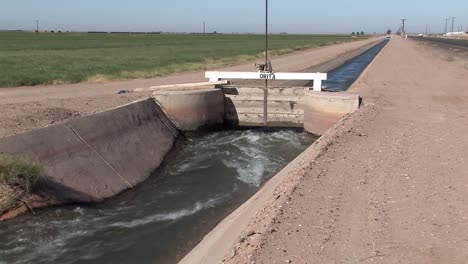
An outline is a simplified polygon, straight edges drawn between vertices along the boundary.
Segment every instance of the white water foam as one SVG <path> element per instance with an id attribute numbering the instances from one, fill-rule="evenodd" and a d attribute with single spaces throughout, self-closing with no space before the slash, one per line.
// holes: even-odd
<path id="1" fill-rule="evenodd" d="M 119 222 L 109 225 L 113 227 L 126 228 L 134 228 L 139 226 L 146 225 L 151 223 L 167 221 L 176 220 L 188 216 L 192 215 L 204 209 L 213 207 L 219 202 L 220 198 L 213 198 L 215 199 L 210 199 L 205 202 L 197 202 L 192 208 L 184 209 L 168 213 L 151 215 L 143 218 L 125 222 Z"/>
<path id="2" fill-rule="evenodd" d="M 250 161 L 228 160 L 223 160 L 224 165 L 230 168 L 235 169 L 238 175 L 237 179 L 247 184 L 252 186 L 259 187 L 261 183 L 263 177 L 265 173 L 265 166 L 264 159 L 255 159 Z"/>
<path id="3" fill-rule="evenodd" d="M 69 232 L 59 236 L 52 240 L 45 240 L 47 239 L 36 241 L 33 245 L 29 245 L 27 251 L 23 251 L 22 258 L 13 263 L 35 263 L 39 257 L 43 263 L 45 261 L 50 263 L 54 263 L 57 257 L 66 254 L 67 250 L 67 245 L 68 241 L 72 240 L 77 237 L 81 237 L 85 236 L 89 232 L 85 231 L 77 231 L 73 232 Z"/>

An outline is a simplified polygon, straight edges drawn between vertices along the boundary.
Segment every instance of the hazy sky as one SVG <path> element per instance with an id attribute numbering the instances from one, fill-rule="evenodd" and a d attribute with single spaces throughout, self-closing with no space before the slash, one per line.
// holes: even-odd
<path id="1" fill-rule="evenodd" d="M 206 21 L 207 31 L 230 32 L 263 32 L 264 10 L 264 0 L 174 0 L 167 1 L 156 0 L 0 0 L 0 29 L 35 29 L 35 19 L 39 20 L 41 29 L 55 30 L 84 31 L 92 30 L 107 31 L 160 31 L 183 32 L 201 32 L 202 22 Z M 456 16 L 455 28 L 462 25 L 465 31 L 468 25 L 468 0 L 435 1 L 431 0 L 395 0 L 391 1 L 373 0 L 340 1 L 324 0 L 320 1 L 304 0 L 270 0 L 270 32 L 307 33 L 349 33 L 353 31 L 382 32 L 389 28 L 396 32 L 400 23 L 399 18 L 407 17 L 407 32 L 424 32 L 427 23 L 433 32 L 445 31 L 445 17 Z"/>

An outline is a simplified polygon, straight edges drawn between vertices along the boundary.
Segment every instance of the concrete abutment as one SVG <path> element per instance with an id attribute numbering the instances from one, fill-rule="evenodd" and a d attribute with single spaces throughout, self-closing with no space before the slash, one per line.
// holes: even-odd
<path id="1" fill-rule="evenodd" d="M 264 87 L 223 86 L 223 88 L 182 91 L 171 91 L 155 92 L 154 97 L 174 120 L 182 131 L 192 131 L 204 127 L 218 127 L 222 125 L 229 127 L 259 127 L 264 126 Z M 343 92 L 315 92 L 306 87 L 270 87 L 268 91 L 268 100 L 267 127 L 304 127 L 306 131 L 316 135 L 321 135 L 346 114 L 351 113 L 359 109 L 359 95 Z"/>
<path id="2" fill-rule="evenodd" d="M 224 95 L 220 89 L 201 89 L 197 90 L 186 90 L 179 91 L 163 90 L 154 92 L 153 95 L 154 99 L 159 102 L 166 112 L 171 116 L 178 127 L 183 131 L 192 131 L 207 127 L 222 127 L 224 120 Z"/>
<path id="3" fill-rule="evenodd" d="M 341 92 L 331 93 L 308 91 L 305 98 L 304 121 L 304 129 L 308 132 L 317 135 L 322 135 L 346 114 L 352 113 L 358 110 L 360 105 L 360 95 Z"/>

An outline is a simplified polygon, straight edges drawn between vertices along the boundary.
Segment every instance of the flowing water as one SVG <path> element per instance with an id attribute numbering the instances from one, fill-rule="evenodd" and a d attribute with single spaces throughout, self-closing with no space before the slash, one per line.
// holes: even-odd
<path id="1" fill-rule="evenodd" d="M 239 130 L 216 132 L 204 135 L 191 136 L 181 141 L 162 167 L 148 180 L 136 189 L 125 193 L 103 204 L 95 205 L 71 206 L 42 210 L 36 216 L 26 215 L 9 222 L 0 223 L 0 263 L 173 263 L 180 259 L 220 221 L 256 192 L 263 183 L 278 170 L 287 164 L 312 143 L 316 138 L 297 130 L 282 130 L 267 132 L 260 130 Z"/>
<path id="2" fill-rule="evenodd" d="M 341 66 L 329 72 L 328 73 L 328 79 L 323 82 L 324 90 L 329 91 L 345 91 L 358 79 L 361 74 L 368 66 L 389 41 L 390 40 L 385 40 L 380 43 L 362 54 L 348 61 Z"/>

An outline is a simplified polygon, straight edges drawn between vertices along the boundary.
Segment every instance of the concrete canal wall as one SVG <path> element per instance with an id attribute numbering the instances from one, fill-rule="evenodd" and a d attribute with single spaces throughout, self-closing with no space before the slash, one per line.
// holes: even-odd
<path id="1" fill-rule="evenodd" d="M 221 90 L 217 89 L 205 89 L 193 90 L 189 89 L 180 91 L 168 90 L 157 91 L 153 93 L 154 97 L 161 105 L 172 117 L 178 127 L 184 131 L 192 131 L 207 127 L 222 127 L 224 120 L 224 96 Z"/>
<path id="2" fill-rule="evenodd" d="M 360 105 L 360 99 L 359 95 L 342 92 L 332 93 L 308 91 L 305 98 L 304 121 L 304 129 L 308 132 L 317 135 L 322 135 L 344 116 L 347 114 L 352 113 L 358 110 Z"/>
<path id="3" fill-rule="evenodd" d="M 264 89 L 260 87 L 242 87 L 226 86 L 221 89 L 225 95 L 224 102 L 225 111 L 224 116 L 226 124 L 233 127 L 240 126 L 264 126 Z M 267 102 L 268 110 L 267 118 L 268 122 L 268 126 L 275 127 L 303 127 L 304 96 L 308 88 L 302 87 L 273 87 L 268 89 L 268 98 Z"/>
<path id="4" fill-rule="evenodd" d="M 41 188 L 49 198 L 59 203 L 78 202 L 97 202 L 115 195 L 144 181 L 159 166 L 179 135 L 179 131 L 153 99 L 147 99 L 104 112 L 21 134 L 0 139 L 0 152 L 21 156 L 45 166 L 45 173 Z"/>
<path id="5" fill-rule="evenodd" d="M 264 125 L 264 89 L 260 87 L 247 87 L 223 86 L 222 88 L 181 91 L 173 91 L 155 92 L 154 97 L 164 108 L 167 113 L 174 119 L 180 129 L 184 131 L 193 131 L 203 127 L 218 127 L 224 125 L 230 127 L 258 127 Z M 355 94 L 349 94 L 345 92 L 334 93 L 328 92 L 314 92 L 305 87 L 273 87 L 268 89 L 267 112 L 267 126 L 272 127 L 304 127 L 307 131 L 316 135 L 321 135 L 343 116 L 359 109 L 359 96 Z"/>
<path id="6" fill-rule="evenodd" d="M 206 128 L 220 127 L 225 123 L 233 127 L 250 126 L 261 126 L 263 118 L 263 90 L 259 88 L 226 88 L 221 88 L 170 92 L 158 92 L 153 99 L 146 99 L 104 112 L 21 134 L 0 139 L 0 152 L 23 157 L 44 166 L 45 172 L 40 185 L 41 202 L 31 201 L 32 207 L 41 207 L 52 203 L 57 204 L 83 202 L 98 202 L 113 196 L 146 180 L 154 170 L 158 168 L 178 137 L 181 131 L 190 131 Z M 307 131 L 319 135 L 328 129 L 345 114 L 357 110 L 359 103 L 359 96 L 340 93 L 318 93 L 306 90 L 303 86 L 291 88 L 275 88 L 271 90 L 268 102 L 269 112 L 268 116 L 269 126 L 284 127 L 305 127 Z"/>

